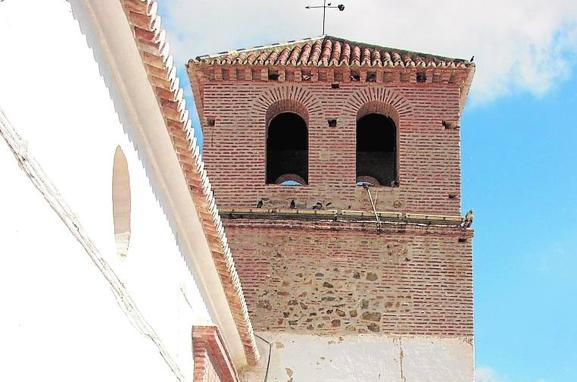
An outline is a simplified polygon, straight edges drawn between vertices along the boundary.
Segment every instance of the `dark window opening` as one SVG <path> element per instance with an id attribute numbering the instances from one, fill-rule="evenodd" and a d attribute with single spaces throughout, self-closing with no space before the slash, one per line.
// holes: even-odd
<path id="1" fill-rule="evenodd" d="M 304 69 L 301 73 L 301 80 L 304 81 L 311 81 L 312 77 L 312 73 L 309 71 L 304 71 Z"/>
<path id="2" fill-rule="evenodd" d="M 416 74 L 416 81 L 419 83 L 425 83 L 427 80 L 427 76 L 425 72 L 420 72 Z"/>
<path id="3" fill-rule="evenodd" d="M 375 72 L 368 72 L 367 75 L 367 82 L 376 82 L 377 77 Z"/>
<path id="4" fill-rule="evenodd" d="M 397 173 L 396 127 L 392 119 L 380 114 L 369 114 L 364 116 L 357 121 L 357 136 L 356 169 L 357 183 L 365 181 L 374 185 L 391 186 L 398 186 Z"/>
<path id="5" fill-rule="evenodd" d="M 328 126 L 331 127 L 336 127 L 337 125 L 337 120 L 335 119 L 329 119 L 328 122 Z"/>
<path id="6" fill-rule="evenodd" d="M 338 83 L 332 83 L 331 86 L 332 89 L 338 89 L 340 88 L 340 84 Z"/>
<path id="7" fill-rule="evenodd" d="M 225 80 L 225 81 L 230 79 L 229 76 L 229 70 L 227 69 L 222 69 L 222 79 Z"/>
<path id="8" fill-rule="evenodd" d="M 266 184 L 282 184 L 285 178 L 289 178 L 290 180 L 303 179 L 297 183 L 308 184 L 308 135 L 306 123 L 299 115 L 288 112 L 277 115 L 273 118 L 269 124 L 267 134 L 267 153 Z"/>
<path id="9" fill-rule="evenodd" d="M 444 121 L 443 119 L 442 124 L 445 129 L 458 129 L 460 128 L 458 124 L 459 123 L 448 122 L 450 121 Z"/>
<path id="10" fill-rule="evenodd" d="M 244 69 L 236 69 L 236 74 L 237 80 L 245 80 L 246 78 L 245 74 L 246 74 Z"/>
<path id="11" fill-rule="evenodd" d="M 215 119 L 213 118 L 207 118 L 207 125 L 210 127 L 214 127 L 215 125 Z"/>
<path id="12" fill-rule="evenodd" d="M 270 81 L 278 81 L 279 79 L 279 75 L 278 71 L 269 70 L 268 75 L 269 82 Z"/>
<path id="13" fill-rule="evenodd" d="M 360 73 L 355 71 L 352 71 L 350 75 L 350 80 L 354 82 L 356 82 L 360 81 Z"/>

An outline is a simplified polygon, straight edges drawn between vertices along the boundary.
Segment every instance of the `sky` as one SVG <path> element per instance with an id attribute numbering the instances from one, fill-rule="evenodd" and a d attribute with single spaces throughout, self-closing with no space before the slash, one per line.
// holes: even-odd
<path id="1" fill-rule="evenodd" d="M 474 273 L 477 382 L 577 382 L 577 276 L 577 152 L 574 147 L 577 140 L 577 46 L 577 0 L 487 0 L 475 2 L 460 0 L 416 1 L 342 0 L 346 7 L 345 12 L 329 11 L 327 15 L 327 34 L 364 42 L 467 59 L 474 55 L 477 70 L 468 103 L 462 116 L 463 210 L 473 209 L 475 213 Z M 192 100 L 184 67 L 187 60 L 197 55 L 321 35 L 322 12 L 303 8 L 315 0 L 278 1 L 274 0 L 219 1 L 197 0 L 160 0 L 160 10 L 191 110 Z"/>

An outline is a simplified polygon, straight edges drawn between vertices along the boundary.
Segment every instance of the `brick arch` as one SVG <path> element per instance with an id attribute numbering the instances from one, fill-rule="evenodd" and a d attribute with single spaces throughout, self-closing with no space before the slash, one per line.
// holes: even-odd
<path id="1" fill-rule="evenodd" d="M 305 105 L 298 101 L 290 99 L 282 99 L 284 100 L 277 101 L 271 104 L 268 108 L 266 112 L 266 124 L 267 128 L 273 118 L 282 113 L 291 112 L 289 113 L 294 113 L 301 117 L 305 122 L 308 129 L 309 123 L 309 116 L 308 111 Z"/>
<path id="2" fill-rule="evenodd" d="M 356 119 L 357 121 L 363 117 L 369 114 L 381 114 L 390 118 L 394 121 L 395 125 L 398 126 L 400 119 L 399 114 L 395 108 L 389 104 L 379 101 L 371 101 L 364 104 L 357 110 Z"/>
<path id="3" fill-rule="evenodd" d="M 288 109 L 281 111 L 294 112 L 304 118 L 308 126 L 309 116 L 318 115 L 322 112 L 322 104 L 315 98 L 311 92 L 299 85 L 284 85 L 268 89 L 255 99 L 252 106 L 254 110 L 264 117 L 268 125 L 270 118 L 278 113 L 271 116 L 270 114 L 274 112 L 273 108 L 291 107 L 293 109 Z M 306 112 L 306 115 L 300 114 Z"/>
<path id="4" fill-rule="evenodd" d="M 394 120 L 398 127 L 402 119 L 412 113 L 412 106 L 404 97 L 394 90 L 386 88 L 374 88 L 372 87 L 359 90 L 350 96 L 345 103 L 347 109 L 351 112 L 355 112 L 357 119 L 367 114 L 375 112 L 389 116 Z"/>

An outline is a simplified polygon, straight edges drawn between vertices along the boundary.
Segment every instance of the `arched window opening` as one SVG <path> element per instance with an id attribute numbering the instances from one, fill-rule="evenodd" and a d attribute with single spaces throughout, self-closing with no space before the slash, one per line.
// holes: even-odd
<path id="1" fill-rule="evenodd" d="M 396 126 L 392 119 L 381 114 L 373 114 L 362 116 L 357 122 L 357 137 L 356 168 L 357 184 L 368 183 L 372 185 L 395 186 L 398 184 L 397 179 L 397 171 Z"/>
<path id="2" fill-rule="evenodd" d="M 125 257 L 128 253 L 131 231 L 131 198 L 130 181 L 128 169 L 128 164 L 125 155 L 119 145 L 114 156 L 112 188 L 113 218 L 114 230 L 117 252 L 120 256 Z"/>
<path id="3" fill-rule="evenodd" d="M 267 184 L 283 184 L 290 181 L 287 185 L 308 184 L 308 135 L 306 122 L 299 115 L 289 112 L 285 112 L 273 117 L 269 124 L 267 134 L 267 147 L 266 180 Z"/>

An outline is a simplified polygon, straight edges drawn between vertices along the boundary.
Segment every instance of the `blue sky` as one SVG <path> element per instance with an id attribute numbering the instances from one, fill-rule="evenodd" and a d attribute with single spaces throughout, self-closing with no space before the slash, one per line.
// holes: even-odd
<path id="1" fill-rule="evenodd" d="M 385 2 L 374 0 L 342 0 L 348 8 L 344 13 L 328 13 L 327 33 L 351 39 L 401 48 L 467 58 L 475 55 L 477 71 L 469 103 L 462 118 L 463 210 L 474 209 L 476 235 L 474 243 L 475 318 L 477 382 L 577 382 L 577 276 L 577 128 L 577 1 L 487 0 L 480 2 L 441 0 L 433 7 L 425 1 Z M 189 101 L 193 105 L 183 63 L 196 55 L 320 35 L 321 12 L 303 10 L 312 0 L 277 1 L 247 0 L 242 2 L 197 0 L 160 0 L 160 11 Z"/>
<path id="2" fill-rule="evenodd" d="M 577 381 L 577 285 L 575 273 L 577 266 L 577 150 L 577 123 L 574 113 L 577 108 L 577 79 L 573 68 L 573 77 L 540 98 L 522 93 L 500 99 L 488 105 L 468 108 L 463 118 L 463 181 L 464 207 L 474 208 L 476 235 L 474 243 L 475 312 L 477 364 L 491 367 L 503 375 L 502 381 Z"/>

